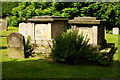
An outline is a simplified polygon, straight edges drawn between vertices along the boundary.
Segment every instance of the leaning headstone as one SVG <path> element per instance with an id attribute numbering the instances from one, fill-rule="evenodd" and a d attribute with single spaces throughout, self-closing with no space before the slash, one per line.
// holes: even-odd
<path id="1" fill-rule="evenodd" d="M 114 29 L 113 27 L 113 34 L 119 34 L 119 28 L 115 27 Z"/>
<path id="2" fill-rule="evenodd" d="M 24 45 L 25 43 L 24 36 L 22 36 L 22 34 L 14 32 L 15 33 L 11 33 L 7 38 L 8 50 L 8 56 L 14 58 L 24 59 L 25 58 L 24 51 Z"/>
<path id="3" fill-rule="evenodd" d="M 2 20 L 0 24 L 0 30 L 5 31 L 7 31 L 7 21 L 6 20 Z"/>

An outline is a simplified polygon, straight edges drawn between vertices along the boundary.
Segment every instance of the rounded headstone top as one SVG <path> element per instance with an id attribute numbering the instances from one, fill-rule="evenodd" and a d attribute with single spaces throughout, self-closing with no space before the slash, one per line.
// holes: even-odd
<path id="1" fill-rule="evenodd" d="M 17 36 L 23 36 L 23 35 L 17 32 L 14 32 L 10 34 L 6 37 Z"/>
<path id="2" fill-rule="evenodd" d="M 11 34 L 7 36 L 7 39 L 8 47 L 23 47 L 24 43 L 24 36 L 22 34 L 15 32 L 11 33 Z"/>

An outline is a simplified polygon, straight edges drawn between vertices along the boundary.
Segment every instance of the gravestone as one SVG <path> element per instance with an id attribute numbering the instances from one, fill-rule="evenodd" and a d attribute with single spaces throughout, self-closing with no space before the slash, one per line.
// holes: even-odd
<path id="1" fill-rule="evenodd" d="M 119 34 L 119 28 L 115 27 L 114 29 L 113 27 L 113 34 Z"/>
<path id="2" fill-rule="evenodd" d="M 7 21 L 6 20 L 2 20 L 0 24 L 0 30 L 3 31 L 7 31 Z"/>
<path id="3" fill-rule="evenodd" d="M 9 35 L 7 37 L 8 51 L 8 56 L 14 58 L 24 59 L 25 58 L 24 51 L 24 47 L 25 41 L 24 40 L 24 36 L 22 36 L 22 34 L 14 32 L 15 33 L 12 33 Z"/>
<path id="4" fill-rule="evenodd" d="M 88 37 L 89 39 L 89 44 L 92 44 L 94 46 L 101 45 L 106 43 L 104 38 L 105 32 L 105 30 L 104 30 L 106 26 L 106 22 L 108 21 L 97 19 L 99 18 L 93 17 L 74 17 L 74 19 L 69 20 L 69 24 L 71 25 L 71 29 L 74 30 L 78 29 L 78 33 L 83 33 L 83 35 Z"/>

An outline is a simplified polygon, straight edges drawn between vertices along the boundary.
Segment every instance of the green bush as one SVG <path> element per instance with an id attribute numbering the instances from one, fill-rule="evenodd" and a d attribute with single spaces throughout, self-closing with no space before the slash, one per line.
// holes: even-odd
<path id="1" fill-rule="evenodd" d="M 96 54 L 96 63 L 98 63 L 104 65 L 111 64 L 111 63 L 113 60 L 113 56 L 111 54 L 103 53 L 98 53 L 100 54 Z"/>
<path id="2" fill-rule="evenodd" d="M 88 62 L 93 63 L 94 63 L 106 65 L 111 63 L 112 59 L 112 55 L 111 57 L 107 57 L 110 55 L 106 54 L 104 55 L 100 53 L 100 51 L 98 47 L 93 47 L 93 46 L 88 44 L 88 40 L 89 41 L 86 36 L 83 36 L 83 34 L 79 34 L 78 36 L 78 31 L 68 31 L 66 32 L 65 32 L 57 36 L 53 41 L 52 56 L 53 60 L 57 62 L 60 62 L 70 64 L 74 64 L 87 63 L 85 62 L 90 63 Z"/>
<path id="3" fill-rule="evenodd" d="M 20 19 L 15 16 L 13 16 L 9 18 L 8 21 L 8 25 L 11 26 L 17 27 L 20 21 Z"/>
<path id="4" fill-rule="evenodd" d="M 11 15 L 12 13 L 12 9 L 15 7 L 17 7 L 19 2 L 2 2 L 2 10 L 1 14 L 2 12 L 2 17 L 7 16 L 7 14 Z"/>
<path id="5" fill-rule="evenodd" d="M 32 50 L 33 52 L 33 47 L 31 43 L 30 42 L 30 38 L 31 40 L 30 36 L 28 36 L 26 41 L 25 44 L 25 57 L 27 58 L 33 54 L 33 53 Z"/>
<path id="6" fill-rule="evenodd" d="M 106 30 L 106 33 L 112 34 L 112 30 Z"/>
<path id="7" fill-rule="evenodd" d="M 112 34 L 112 30 L 108 30 L 110 31 L 107 33 Z"/>
<path id="8" fill-rule="evenodd" d="M 109 30 L 106 30 L 106 33 L 109 33 Z"/>
<path id="9" fill-rule="evenodd" d="M 78 31 L 70 31 L 68 32 L 64 33 L 57 36 L 53 42 L 52 55 L 52 56 L 55 61 L 60 61 L 61 63 L 61 61 L 66 63 L 75 64 L 79 63 L 80 61 L 84 59 L 84 60 L 88 58 L 86 57 L 89 57 L 89 53 L 90 54 L 92 53 L 92 49 L 88 43 L 89 39 L 88 41 L 87 37 L 84 37 L 82 34 L 78 35 Z"/>

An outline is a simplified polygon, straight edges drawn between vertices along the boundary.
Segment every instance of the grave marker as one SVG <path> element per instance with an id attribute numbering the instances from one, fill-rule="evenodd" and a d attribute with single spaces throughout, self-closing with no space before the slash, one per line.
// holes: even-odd
<path id="1" fill-rule="evenodd" d="M 0 24 L 0 30 L 5 31 L 7 31 L 7 21 L 6 20 L 2 20 Z"/>
<path id="2" fill-rule="evenodd" d="M 119 34 L 119 28 L 115 27 L 114 29 L 113 27 L 113 34 Z"/>
<path id="3" fill-rule="evenodd" d="M 10 33 L 12 34 L 8 35 L 7 39 L 8 49 L 8 56 L 14 58 L 24 59 L 25 58 L 24 53 L 24 47 L 25 41 L 24 40 L 24 36 L 21 35 L 23 34 L 17 33 L 13 32 L 15 33 Z"/>

